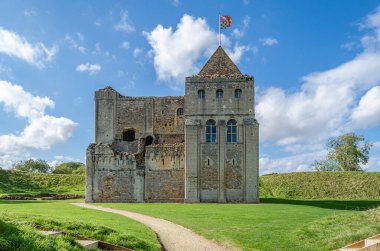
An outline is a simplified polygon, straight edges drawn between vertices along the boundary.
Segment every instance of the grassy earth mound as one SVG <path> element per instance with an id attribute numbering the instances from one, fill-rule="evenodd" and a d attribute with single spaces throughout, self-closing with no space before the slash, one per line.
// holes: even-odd
<path id="1" fill-rule="evenodd" d="M 85 175 L 63 174 L 57 174 L 35 173 L 5 170 L 0 170 L 0 195 L 19 194 L 39 194 L 43 193 L 54 194 L 85 194 Z"/>
<path id="2" fill-rule="evenodd" d="M 275 174 L 265 175 L 260 177 L 260 197 L 292 198 L 303 199 L 380 199 L 380 172 L 298 172 L 296 173 Z"/>

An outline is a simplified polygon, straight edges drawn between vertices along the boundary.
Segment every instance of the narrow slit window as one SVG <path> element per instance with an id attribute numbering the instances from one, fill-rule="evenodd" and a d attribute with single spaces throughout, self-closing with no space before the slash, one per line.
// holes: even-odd
<path id="1" fill-rule="evenodd" d="M 223 90 L 220 89 L 216 91 L 216 99 L 217 101 L 221 101 L 223 97 Z"/>
<path id="2" fill-rule="evenodd" d="M 237 99 L 241 99 L 242 94 L 242 90 L 240 89 L 236 89 L 235 92 L 235 98 Z"/>
<path id="3" fill-rule="evenodd" d="M 213 120 L 208 120 L 206 123 L 206 142 L 216 143 L 216 122 Z"/>
<path id="4" fill-rule="evenodd" d="M 205 99 L 205 91 L 203 90 L 198 90 L 198 99 L 203 100 Z"/>
<path id="5" fill-rule="evenodd" d="M 237 130 L 236 121 L 232 119 L 227 122 L 227 142 L 236 143 L 237 141 Z"/>

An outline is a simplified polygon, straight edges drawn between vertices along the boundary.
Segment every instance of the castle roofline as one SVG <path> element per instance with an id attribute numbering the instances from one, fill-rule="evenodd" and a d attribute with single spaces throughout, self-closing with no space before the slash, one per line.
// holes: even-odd
<path id="1" fill-rule="evenodd" d="M 240 71 L 234 63 L 221 46 L 220 45 L 210 58 L 205 65 L 197 75 L 198 76 L 202 77 L 219 76 L 242 75 Z"/>

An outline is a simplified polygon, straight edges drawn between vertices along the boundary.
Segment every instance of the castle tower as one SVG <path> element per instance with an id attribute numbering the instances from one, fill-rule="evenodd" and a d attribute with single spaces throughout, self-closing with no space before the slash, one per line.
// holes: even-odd
<path id="1" fill-rule="evenodd" d="M 259 192 L 258 173 L 259 167 L 258 156 L 259 126 L 255 118 L 254 103 L 254 80 L 252 76 L 242 74 L 220 45 L 197 76 L 186 77 L 185 106 L 184 104 L 185 118 L 185 202 L 236 202 L 255 203 L 259 202 Z"/>

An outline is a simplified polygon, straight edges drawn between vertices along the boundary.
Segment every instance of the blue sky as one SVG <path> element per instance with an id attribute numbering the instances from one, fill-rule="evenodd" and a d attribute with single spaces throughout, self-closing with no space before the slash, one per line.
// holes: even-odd
<path id="1" fill-rule="evenodd" d="M 21 159 L 40 158 L 54 164 L 64 161 L 84 161 L 85 149 L 94 139 L 94 91 L 110 84 L 123 95 L 136 96 L 184 95 L 184 77 L 197 73 L 217 46 L 218 13 L 232 15 L 232 27 L 222 32 L 222 45 L 242 72 L 255 76 L 256 94 L 256 115 L 260 125 L 260 173 L 284 172 L 308 170 L 311 162 L 324 156 L 326 139 L 352 130 L 374 142 L 367 170 L 380 172 L 380 1 L 282 0 L 205 1 L 168 0 L 164 1 L 15 1 L 0 1 L 0 166 L 7 167 Z"/>

